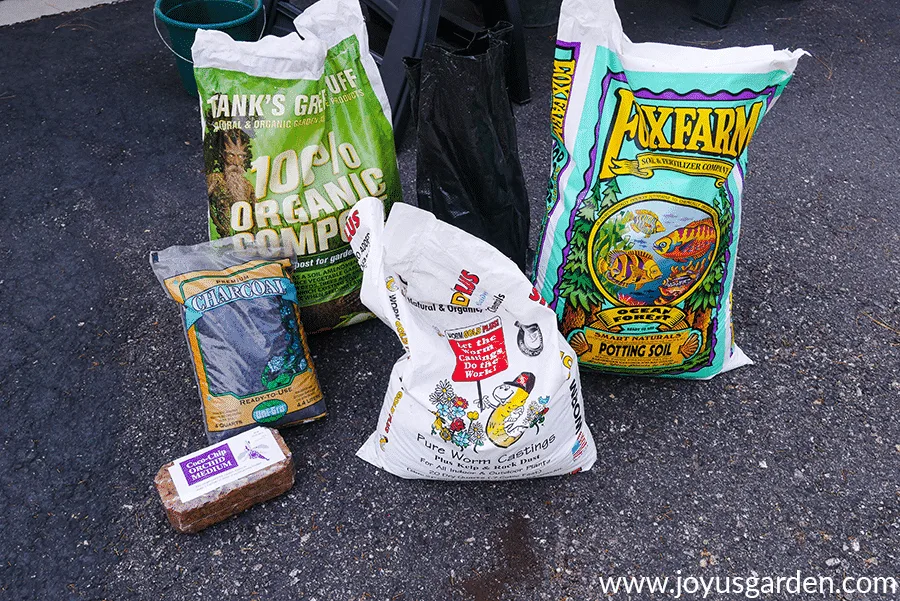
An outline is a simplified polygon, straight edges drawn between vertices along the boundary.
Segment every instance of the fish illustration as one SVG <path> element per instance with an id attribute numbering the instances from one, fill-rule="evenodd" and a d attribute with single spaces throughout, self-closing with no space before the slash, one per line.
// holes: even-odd
<path id="1" fill-rule="evenodd" d="M 699 278 L 706 268 L 709 259 L 705 259 L 701 262 L 693 262 L 682 267 L 677 266 L 673 266 L 668 277 L 662 282 L 658 288 L 662 300 L 666 302 L 686 294 L 691 287 Z"/>
<path id="2" fill-rule="evenodd" d="M 621 291 L 617 293 L 617 298 L 624 304 L 628 306 L 641 306 L 649 304 L 644 301 L 635 298 Z"/>
<path id="3" fill-rule="evenodd" d="M 690 259 L 702 257 L 712 246 L 716 240 L 716 231 L 711 218 L 704 219 L 692 222 L 685 226 L 675 230 L 655 242 L 654 248 L 659 255 L 681 263 Z"/>
<path id="4" fill-rule="evenodd" d="M 662 272 L 650 253 L 645 251 L 637 250 L 629 250 L 625 251 L 615 250 L 610 252 L 606 259 L 601 259 L 598 263 L 599 270 L 608 281 L 619 287 L 625 287 L 631 284 L 635 284 L 635 290 L 639 290 L 644 284 L 662 277 Z"/>
<path id="5" fill-rule="evenodd" d="M 655 213 L 651 211 L 642 209 L 636 209 L 633 214 L 630 210 L 623 216 L 626 222 L 631 221 L 630 226 L 635 232 L 642 233 L 648 238 L 653 234 L 663 232 L 665 228 Z"/>
<path id="6" fill-rule="evenodd" d="M 525 413 L 525 405 L 529 395 L 534 386 L 535 376 L 529 372 L 522 372 L 515 380 L 501 384 L 494 389 L 490 404 L 495 407 L 488 419 L 486 430 L 487 436 L 496 447 L 507 448 L 517 441 L 528 427 L 526 422 L 522 418 Z"/>

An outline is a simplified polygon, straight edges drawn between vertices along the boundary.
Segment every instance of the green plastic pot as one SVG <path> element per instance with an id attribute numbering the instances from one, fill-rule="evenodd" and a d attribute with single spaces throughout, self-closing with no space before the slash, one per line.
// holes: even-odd
<path id="1" fill-rule="evenodd" d="M 183 85 L 187 92 L 196 97 L 198 93 L 193 73 L 191 48 L 197 29 L 211 29 L 225 32 L 234 39 L 240 41 L 254 41 L 260 39 L 265 23 L 265 14 L 262 0 L 155 0 L 154 14 L 157 31 L 163 41 L 175 57 L 176 64 Z M 158 22 L 164 23 L 171 45 L 166 40 L 159 28 Z"/>

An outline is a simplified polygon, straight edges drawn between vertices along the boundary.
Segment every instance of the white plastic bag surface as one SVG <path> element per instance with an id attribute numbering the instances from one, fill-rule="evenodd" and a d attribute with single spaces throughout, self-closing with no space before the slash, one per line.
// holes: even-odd
<path id="1" fill-rule="evenodd" d="M 361 301 L 396 333 L 406 350 L 393 369 L 376 430 L 357 453 L 361 458 L 400 477 L 447 480 L 503 480 L 559 475 L 590 469 L 596 458 L 596 449 L 585 418 L 577 359 L 556 327 L 556 317 L 518 268 L 495 248 L 417 208 L 397 202 L 385 225 L 383 204 L 372 198 L 358 202 L 345 229 L 364 274 Z"/>

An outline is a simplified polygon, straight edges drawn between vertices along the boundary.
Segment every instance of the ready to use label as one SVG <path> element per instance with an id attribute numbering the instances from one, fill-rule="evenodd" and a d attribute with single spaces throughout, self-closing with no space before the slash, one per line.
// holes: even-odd
<path id="1" fill-rule="evenodd" d="M 257 427 L 218 444 L 210 446 L 177 460 L 168 468 L 181 502 L 188 502 L 255 472 L 284 460 L 285 456 L 269 428 Z"/>

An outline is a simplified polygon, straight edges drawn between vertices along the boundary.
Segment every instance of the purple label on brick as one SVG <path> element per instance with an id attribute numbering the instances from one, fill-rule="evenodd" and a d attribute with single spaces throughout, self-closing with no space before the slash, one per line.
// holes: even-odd
<path id="1" fill-rule="evenodd" d="M 208 478 L 235 468 L 238 465 L 227 443 L 223 444 L 201 454 L 181 462 L 179 464 L 183 472 L 188 486 L 196 484 Z"/>

